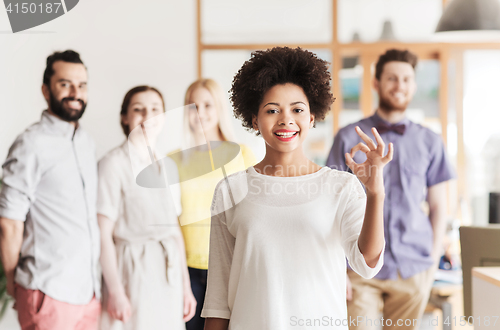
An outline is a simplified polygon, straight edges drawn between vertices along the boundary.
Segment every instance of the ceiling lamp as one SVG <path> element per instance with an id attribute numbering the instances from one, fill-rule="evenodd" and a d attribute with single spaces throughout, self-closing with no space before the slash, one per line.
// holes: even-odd
<path id="1" fill-rule="evenodd" d="M 379 40 L 380 41 L 392 41 L 396 40 L 392 23 L 390 20 L 385 20 L 383 24 L 382 32 L 380 37 Z"/>
<path id="2" fill-rule="evenodd" d="M 500 41 L 500 0 L 451 0 L 444 10 L 436 29 L 433 40 L 439 41 L 460 42 L 471 42 Z"/>

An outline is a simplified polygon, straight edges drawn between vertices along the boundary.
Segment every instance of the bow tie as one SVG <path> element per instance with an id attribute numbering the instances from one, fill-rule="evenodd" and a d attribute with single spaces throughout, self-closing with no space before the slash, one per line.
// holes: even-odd
<path id="1" fill-rule="evenodd" d="M 393 125 L 388 125 L 384 123 L 379 123 L 376 127 L 376 128 L 380 135 L 389 131 L 392 131 L 400 135 L 403 135 L 405 132 L 406 128 L 405 124 Z"/>

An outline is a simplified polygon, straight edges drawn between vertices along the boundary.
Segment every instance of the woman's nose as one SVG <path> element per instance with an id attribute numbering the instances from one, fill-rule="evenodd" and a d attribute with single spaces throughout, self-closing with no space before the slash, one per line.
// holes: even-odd
<path id="1" fill-rule="evenodd" d="M 279 125 L 286 125 L 293 124 L 294 121 L 293 120 L 292 116 L 291 116 L 288 114 L 284 113 L 280 116 L 279 121 Z"/>
<path id="2" fill-rule="evenodd" d="M 152 109 L 146 109 L 144 113 L 143 114 L 143 120 L 146 121 L 150 119 L 155 116 L 155 114 Z"/>

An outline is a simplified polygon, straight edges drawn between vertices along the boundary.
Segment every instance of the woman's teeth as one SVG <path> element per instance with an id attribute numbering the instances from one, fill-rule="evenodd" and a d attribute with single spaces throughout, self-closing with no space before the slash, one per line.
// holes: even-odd
<path id="1" fill-rule="evenodd" d="M 277 135 L 284 138 L 288 138 L 291 137 L 297 133 L 298 132 L 286 132 L 288 133 L 282 132 L 276 132 L 278 133 L 274 133 Z"/>

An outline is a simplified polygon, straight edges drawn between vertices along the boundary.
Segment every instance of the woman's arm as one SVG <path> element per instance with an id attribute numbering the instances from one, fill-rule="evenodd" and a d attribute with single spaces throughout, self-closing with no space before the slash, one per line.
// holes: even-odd
<path id="1" fill-rule="evenodd" d="M 104 306 L 112 317 L 122 321 L 127 322 L 131 315 L 131 306 L 128 298 L 125 293 L 123 285 L 118 274 L 118 270 L 116 252 L 113 236 L 114 222 L 103 215 L 99 214 L 97 216 L 101 234 L 101 254 L 100 259 L 103 275 L 109 294 L 108 306 Z"/>
<path id="2" fill-rule="evenodd" d="M 385 191 L 383 179 L 383 169 L 387 163 L 391 162 L 393 155 L 393 144 L 389 144 L 388 153 L 384 157 L 385 144 L 375 128 L 372 128 L 372 132 L 376 140 L 377 144 L 358 127 L 356 127 L 356 131 L 366 144 L 360 143 L 351 149 L 351 153 L 346 153 L 346 163 L 352 171 L 364 185 L 366 190 L 367 199 L 364 220 L 358 240 L 358 247 L 364 258 L 367 265 L 372 268 L 376 266 L 385 243 L 384 236 L 384 231 L 383 210 L 385 195 Z M 362 164 L 355 163 L 353 159 L 354 155 L 357 151 L 361 151 L 366 154 L 367 160 Z"/>
<path id="3" fill-rule="evenodd" d="M 205 321 L 205 325 L 204 330 L 226 330 L 228 329 L 229 321 L 228 319 L 216 318 L 206 318 Z"/>
<path id="4" fill-rule="evenodd" d="M 362 227 L 358 240 L 358 246 L 368 266 L 372 268 L 376 266 L 385 243 L 384 236 L 383 207 L 385 194 L 382 193 L 378 194 L 372 194 L 367 191 L 367 198 L 365 215 Z"/>

